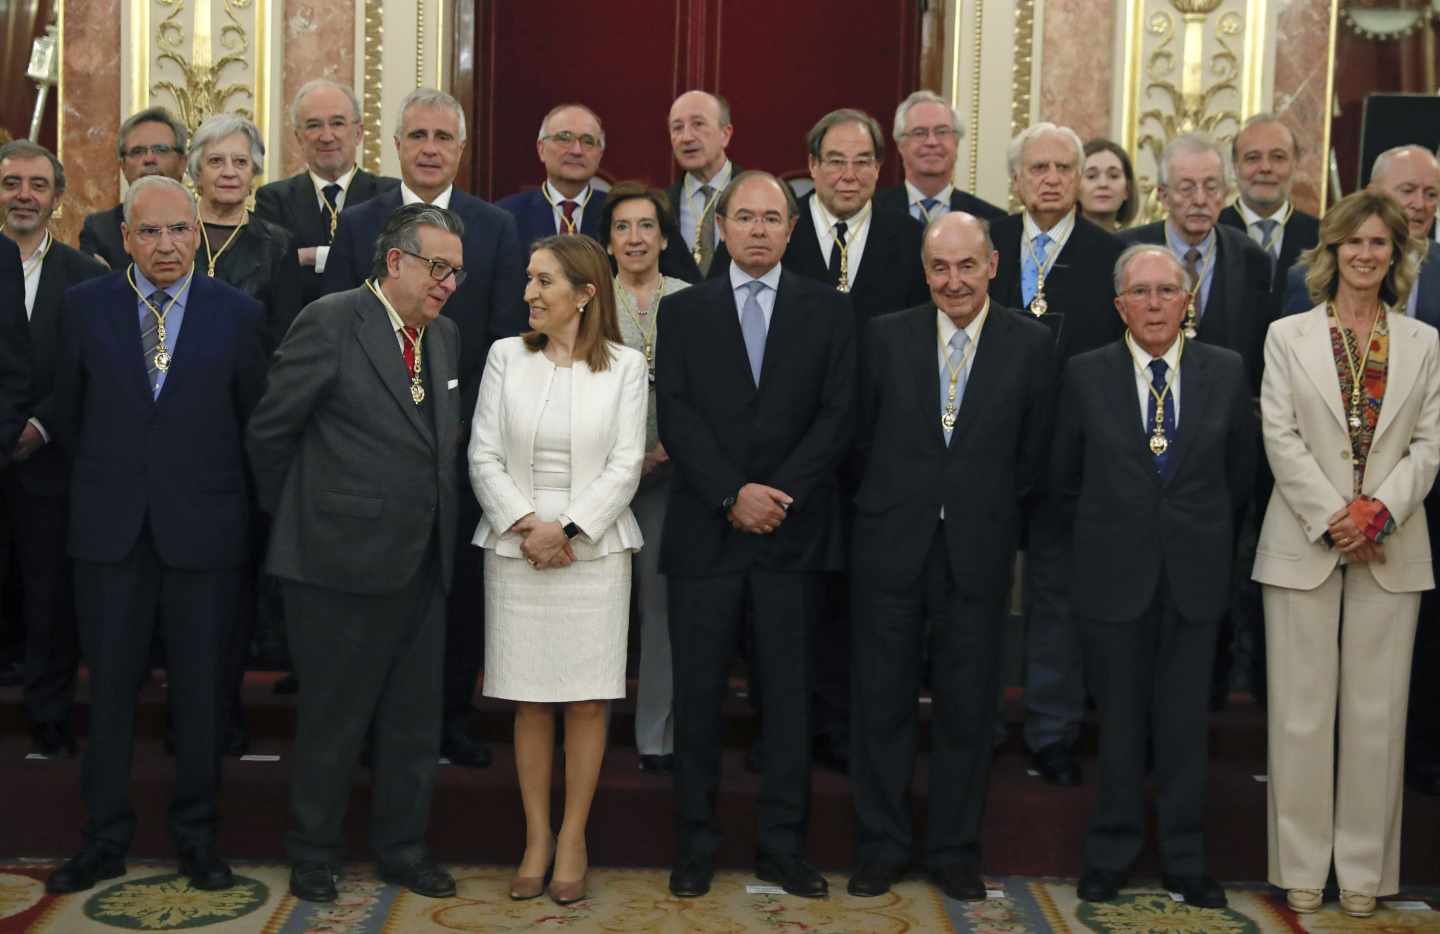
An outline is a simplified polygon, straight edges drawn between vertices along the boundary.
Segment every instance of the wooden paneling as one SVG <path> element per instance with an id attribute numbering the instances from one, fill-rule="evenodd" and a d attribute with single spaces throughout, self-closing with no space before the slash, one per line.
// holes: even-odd
<path id="1" fill-rule="evenodd" d="M 541 118 L 555 103 L 576 100 L 594 109 L 604 121 L 608 146 L 600 172 L 606 179 L 641 178 L 667 185 L 676 175 L 665 124 L 670 104 L 679 93 L 694 87 L 720 92 L 731 102 L 736 130 L 729 151 L 737 162 L 787 175 L 806 174 L 805 132 L 828 110 L 847 105 L 869 111 L 888 132 L 896 103 L 920 84 L 922 0 L 878 0 L 841 7 L 819 0 L 615 0 L 602 4 L 576 4 L 571 0 L 455 0 L 456 32 L 473 23 L 471 49 L 457 37 L 453 86 L 472 117 L 470 181 L 474 191 L 491 199 L 538 184 L 543 174 L 533 146 Z M 898 161 L 888 143 L 883 185 L 899 182 Z M 929 57 L 939 55 L 939 44 L 933 40 Z"/>

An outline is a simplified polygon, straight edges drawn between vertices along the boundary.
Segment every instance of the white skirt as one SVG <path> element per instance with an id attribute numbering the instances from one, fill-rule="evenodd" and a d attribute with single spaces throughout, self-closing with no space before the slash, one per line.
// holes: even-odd
<path id="1" fill-rule="evenodd" d="M 631 552 L 616 552 L 594 560 L 576 561 L 562 569 L 533 570 L 525 559 L 505 557 L 488 548 L 484 551 L 485 641 L 484 696 L 546 704 L 625 697 L 625 672 L 631 586 Z"/>

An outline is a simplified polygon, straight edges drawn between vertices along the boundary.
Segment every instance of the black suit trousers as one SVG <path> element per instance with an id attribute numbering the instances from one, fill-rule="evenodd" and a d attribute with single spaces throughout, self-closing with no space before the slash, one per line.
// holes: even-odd
<path id="1" fill-rule="evenodd" d="M 1078 620 L 1088 673 L 1098 708 L 1100 736 L 1098 797 L 1085 842 L 1085 868 L 1128 872 L 1141 851 L 1145 835 L 1144 800 L 1148 739 L 1154 755 L 1153 780 L 1155 785 L 1161 862 L 1165 872 L 1184 877 L 1206 872 L 1203 828 L 1208 754 L 1208 698 L 1218 623 L 1183 620 L 1169 597 L 1163 579 L 1153 603 L 1141 619 L 1118 622 Z"/>
<path id="2" fill-rule="evenodd" d="M 438 554 L 433 544 L 413 578 L 397 591 L 379 595 L 352 594 L 288 580 L 283 582 L 287 626 L 295 672 L 301 683 L 291 784 L 291 826 L 285 841 L 290 860 L 341 863 L 344 820 L 355 770 L 368 732 L 372 741 L 372 784 L 371 849 L 383 864 L 409 863 L 423 856 L 441 737 L 442 656 L 445 640 L 445 604 Z"/>
<path id="3" fill-rule="evenodd" d="M 983 601 L 965 597 L 956 588 L 942 520 L 927 553 L 918 584 L 902 590 L 888 588 L 883 580 L 857 579 L 854 593 L 852 739 L 851 781 L 856 811 L 856 862 L 911 863 L 913 822 L 908 794 L 915 762 L 918 697 L 928 660 L 932 690 L 931 750 L 925 858 L 931 869 L 961 863 L 979 867 L 982 819 L 991 760 L 1004 639 L 1005 593 Z"/>
<path id="4" fill-rule="evenodd" d="M 168 822 L 179 850 L 214 844 L 217 829 L 225 654 L 235 618 L 242 573 L 240 569 L 188 570 L 166 566 L 160 559 L 147 524 L 131 552 L 119 562 L 103 563 L 77 559 L 74 563 L 75 596 L 81 646 L 90 674 L 91 701 L 88 740 L 82 765 L 82 790 L 88 812 L 86 842 L 124 854 L 133 838 L 135 815 L 128 799 L 138 686 L 147 670 L 157 625 L 168 663 L 169 702 L 175 735 L 176 781 Z"/>
<path id="5" fill-rule="evenodd" d="M 817 612 L 819 573 L 754 570 L 703 577 L 668 576 L 668 591 L 674 684 L 675 784 L 678 860 L 711 867 L 722 836 L 714 814 L 720 773 L 723 731 L 722 710 L 732 662 L 748 605 L 753 621 L 752 680 L 758 682 L 761 707 L 761 751 L 763 771 L 757 809 L 759 853 L 764 856 L 784 859 L 804 856 L 810 796 L 811 640 Z"/>
<path id="6" fill-rule="evenodd" d="M 38 495 L 27 490 L 13 468 L 0 474 L 0 574 L 18 570 L 19 581 L 7 581 L 6 588 L 18 592 L 24 636 L 24 708 L 31 723 L 68 721 L 73 704 L 78 653 L 78 638 L 65 538 L 68 518 L 67 497 Z"/>

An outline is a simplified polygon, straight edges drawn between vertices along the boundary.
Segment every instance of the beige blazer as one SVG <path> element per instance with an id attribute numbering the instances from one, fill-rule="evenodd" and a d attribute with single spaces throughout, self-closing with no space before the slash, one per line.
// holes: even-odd
<path id="1" fill-rule="evenodd" d="M 644 452 L 648 381 L 647 363 L 640 352 L 612 342 L 610 367 L 595 373 L 582 360 L 573 363 L 571 394 L 571 500 L 564 512 L 584 532 L 571 543 L 578 560 L 641 548 L 644 540 L 629 505 L 639 482 Z M 474 416 L 468 452 L 470 480 L 484 513 L 472 539 L 474 545 L 494 548 L 501 554 L 519 557 L 520 536 L 506 533 L 513 523 L 535 510 L 530 466 L 552 365 L 542 353 L 529 351 L 519 336 L 496 341 L 489 351 Z"/>
<path id="2" fill-rule="evenodd" d="M 1326 546 L 1322 538 L 1329 518 L 1352 498 L 1353 476 L 1351 449 L 1324 305 L 1273 322 L 1266 337 L 1261 406 L 1264 445 L 1275 482 L 1259 538 L 1253 578 L 1261 583 L 1302 590 L 1315 589 L 1328 578 L 1340 559 L 1339 552 Z M 1440 338 L 1433 327 L 1391 311 L 1387 316 L 1391 347 L 1386 388 L 1361 490 L 1386 504 L 1398 528 L 1385 544 L 1386 562 L 1370 565 L 1377 582 L 1390 592 L 1422 591 L 1434 587 L 1431 553 L 1423 502 L 1434 481 L 1440 460 Z"/>

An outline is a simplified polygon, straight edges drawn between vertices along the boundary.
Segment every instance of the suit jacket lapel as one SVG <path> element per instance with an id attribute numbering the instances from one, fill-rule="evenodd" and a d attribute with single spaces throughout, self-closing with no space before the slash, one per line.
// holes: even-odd
<path id="1" fill-rule="evenodd" d="M 403 355 L 385 309 L 375 297 L 367 294 L 360 297 L 362 304 L 356 309 L 363 319 L 357 336 L 386 390 L 401 410 L 404 416 L 429 443 L 435 444 L 433 432 L 421 416 L 420 407 L 415 404 L 409 393 L 409 376 L 406 371 Z"/>
<path id="2" fill-rule="evenodd" d="M 54 248 L 52 243 L 52 253 L 43 259 L 35 301 L 30 318 L 30 330 L 32 334 L 42 330 L 52 329 L 56 326 L 53 318 L 57 315 L 67 283 L 68 264 L 65 256 Z"/>
<path id="3" fill-rule="evenodd" d="M 834 285 L 830 280 L 829 273 L 828 257 L 821 253 L 810 203 L 811 196 L 800 201 L 798 222 L 792 235 L 783 260 L 784 266 L 802 274 L 817 278 Z"/>
<path id="4" fill-rule="evenodd" d="M 122 365 L 122 371 L 130 372 L 133 378 L 127 379 L 131 386 L 149 404 L 153 404 L 155 399 L 149 383 L 140 337 L 139 299 L 127 282 L 126 275 L 122 272 L 113 279 L 114 302 L 119 312 L 111 317 L 118 353 L 123 361 L 127 356 L 131 363 Z"/>
<path id="5" fill-rule="evenodd" d="M 1130 436 L 1134 441 L 1125 445 L 1126 455 L 1139 462 L 1144 474 L 1160 482 L 1146 445 L 1146 436 L 1143 422 L 1137 420 L 1142 414 L 1138 407 L 1134 359 L 1123 339 L 1113 343 L 1105 350 L 1106 358 L 1105 392 L 1109 397 L 1109 408 L 1121 419 L 1120 428 L 1121 434 Z"/>
<path id="6" fill-rule="evenodd" d="M 179 392 L 190 372 L 199 364 L 195 359 L 198 353 L 212 341 L 212 333 L 217 327 L 215 298 L 212 294 L 214 280 L 197 273 L 191 281 L 170 367 L 155 403 L 157 406 L 165 403 L 167 399 Z M 138 310 L 134 320 L 138 330 Z M 144 387 L 149 393 L 148 377 Z"/>
<path id="7" fill-rule="evenodd" d="M 1348 435 L 1348 427 L 1341 401 L 1341 392 L 1331 339 L 1326 308 L 1322 305 L 1306 313 L 1309 318 L 1295 345 L 1295 352 L 1305 372 L 1344 432 Z"/>
<path id="8" fill-rule="evenodd" d="M 925 305 L 926 314 L 917 314 L 913 320 L 913 334 L 906 344 L 906 361 L 914 379 L 918 402 L 916 409 L 928 426 L 927 433 L 941 446 L 945 445 L 943 429 L 939 419 L 943 413 L 939 393 L 939 351 L 935 305 Z M 962 413 L 966 401 L 962 399 Z M 956 433 L 952 431 L 952 443 Z"/>
<path id="9" fill-rule="evenodd" d="M 1243 268 L 1239 268 L 1244 258 L 1226 242 L 1217 225 L 1214 266 L 1208 298 L 1204 304 L 1201 322 L 1206 342 L 1223 346 L 1232 346 L 1230 335 L 1235 318 L 1243 312 Z"/>
<path id="10" fill-rule="evenodd" d="M 1177 475 L 1187 452 L 1195 445 L 1190 442 L 1197 438 L 1210 398 L 1211 385 L 1207 361 L 1193 355 L 1187 360 L 1182 352 L 1180 367 L 1180 409 L 1175 440 L 1176 446 L 1167 466 L 1165 481 L 1167 483 Z"/>
<path id="11" fill-rule="evenodd" d="M 765 344 L 759 389 L 763 388 L 777 378 L 775 373 L 785 365 L 779 349 L 802 340 L 804 317 L 791 299 L 786 280 L 786 274 L 782 271 L 776 293 Z M 748 374 L 748 356 L 744 356 L 743 334 L 741 340 L 742 355 Z M 736 321 L 736 332 L 740 333 L 737 313 Z"/>
<path id="12" fill-rule="evenodd" d="M 959 420 L 951 436 L 950 447 L 955 448 L 959 440 L 979 418 L 979 413 L 991 406 L 1002 367 L 1007 364 L 1005 350 L 1011 323 L 993 302 L 974 352 L 959 412 Z M 935 354 L 932 358 L 932 372 L 938 364 L 938 338 Z"/>
<path id="13" fill-rule="evenodd" d="M 1414 328 L 1411 321 L 1400 313 L 1392 313 L 1387 316 L 1390 338 L 1385 391 L 1378 420 L 1372 440 L 1372 447 L 1379 442 L 1382 436 L 1394 421 L 1395 413 L 1400 409 L 1415 386 L 1419 372 L 1420 357 L 1417 351 L 1419 345 L 1411 333 Z"/>

